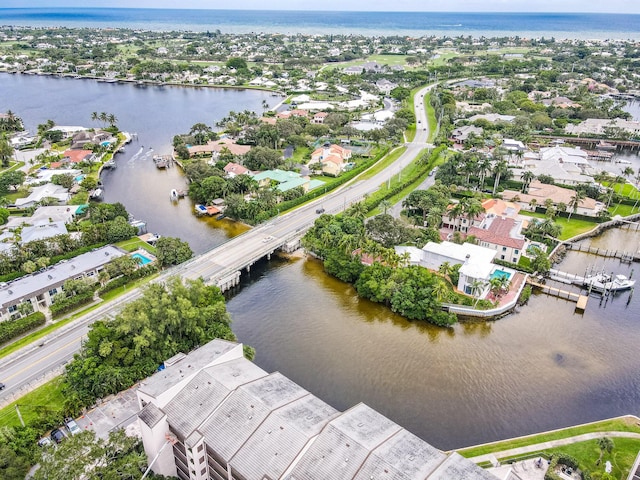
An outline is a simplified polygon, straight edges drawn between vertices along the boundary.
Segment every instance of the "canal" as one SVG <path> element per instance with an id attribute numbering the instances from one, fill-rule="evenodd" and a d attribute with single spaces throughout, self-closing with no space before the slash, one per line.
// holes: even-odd
<path id="1" fill-rule="evenodd" d="M 341 410 L 360 402 L 367 403 L 437 447 L 448 449 L 624 414 L 640 414 L 640 319 L 638 293 L 628 303 L 629 291 L 601 304 L 596 296 L 591 297 L 585 314 L 577 314 L 573 303 L 542 295 L 533 295 L 528 306 L 495 322 L 467 322 L 448 329 L 408 322 L 383 307 L 358 298 L 351 287 L 326 275 L 318 262 L 302 257 L 272 259 L 255 265 L 240 287 L 229 296 L 228 305 L 238 339 L 257 348 L 256 362 L 267 371 L 279 371 Z M 12 100 L 4 105 L 26 120 L 30 128 L 51 117 L 59 124 L 88 124 L 92 110 L 116 113 L 122 129 L 138 133 L 138 141 L 129 145 L 116 170 L 103 178 L 108 201 L 122 201 L 135 216 L 148 222 L 150 231 L 185 238 L 198 253 L 238 233 L 231 222 L 201 221 L 191 216 L 187 199 L 172 206 L 167 193 L 184 180 L 176 169 L 158 172 L 146 156 L 149 148 L 166 154 L 172 137 L 200 120 L 210 124 L 229 110 L 259 109 L 265 93 L 204 89 L 138 87 L 49 78 L 0 75 L 0 98 Z M 588 264 L 629 275 L 639 266 L 570 251 L 560 268 L 581 275 Z M 638 231 L 611 230 L 598 239 L 586 240 L 613 248 L 638 249 Z"/>

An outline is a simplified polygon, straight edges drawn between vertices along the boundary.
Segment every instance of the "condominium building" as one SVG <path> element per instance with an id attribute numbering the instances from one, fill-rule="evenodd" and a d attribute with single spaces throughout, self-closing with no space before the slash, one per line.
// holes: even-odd
<path id="1" fill-rule="evenodd" d="M 220 340 L 214 340 L 187 355 L 180 354 L 165 362 L 166 367 L 143 382 L 137 392 L 140 407 L 139 420 L 145 451 L 155 473 L 187 480 L 304 480 L 389 479 L 405 480 L 496 479 L 493 475 L 455 453 L 447 454 L 430 445 L 366 405 L 361 403 L 343 412 L 338 411 L 278 372 L 268 373 L 243 357 L 242 345 Z"/>

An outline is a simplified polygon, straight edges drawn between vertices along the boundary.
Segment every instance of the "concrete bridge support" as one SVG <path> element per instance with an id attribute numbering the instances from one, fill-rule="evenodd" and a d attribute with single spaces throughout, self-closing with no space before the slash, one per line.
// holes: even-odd
<path id="1" fill-rule="evenodd" d="M 216 282 L 216 287 L 217 285 L 220 289 L 222 293 L 236 286 L 240 283 L 241 272 L 237 271 L 225 276 L 220 279 Z"/>

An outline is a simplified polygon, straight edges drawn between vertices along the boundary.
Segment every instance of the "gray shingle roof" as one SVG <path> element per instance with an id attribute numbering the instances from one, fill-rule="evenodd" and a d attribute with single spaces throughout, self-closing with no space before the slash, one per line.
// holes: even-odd
<path id="1" fill-rule="evenodd" d="M 394 479 L 403 480 L 425 480 L 447 457 L 443 452 L 428 444 L 409 432 L 403 429 L 374 450 L 356 476 L 355 480 L 369 480 L 373 478 L 380 480 Z"/>
<path id="2" fill-rule="evenodd" d="M 237 346 L 237 344 L 219 339 L 216 339 L 191 352 L 188 356 L 163 370 L 156 373 L 140 384 L 139 391 L 145 394 L 155 397 L 166 391 L 172 387 L 188 379 L 223 355 Z"/>
<path id="3" fill-rule="evenodd" d="M 282 407 L 270 414 L 229 462 L 233 469 L 245 478 L 261 478 L 264 474 L 269 478 L 280 478 L 309 441 L 318 434 L 327 422 L 338 414 L 337 410 L 310 394 Z"/>
<path id="4" fill-rule="evenodd" d="M 454 452 L 446 460 L 432 475 L 427 478 L 430 480 L 449 480 L 453 479 L 460 480 L 496 480 L 496 477 L 460 455 Z"/>
<path id="5" fill-rule="evenodd" d="M 138 416 L 145 424 L 151 428 L 155 426 L 165 415 L 165 414 L 152 403 L 148 403 L 139 413 Z"/>
<path id="6" fill-rule="evenodd" d="M 206 443 L 222 457 L 230 460 L 234 455 L 273 410 L 308 394 L 304 389 L 279 373 L 275 372 L 252 382 L 241 386 L 231 394 L 215 413 L 208 418 L 199 430 L 203 433 L 206 439 Z"/>

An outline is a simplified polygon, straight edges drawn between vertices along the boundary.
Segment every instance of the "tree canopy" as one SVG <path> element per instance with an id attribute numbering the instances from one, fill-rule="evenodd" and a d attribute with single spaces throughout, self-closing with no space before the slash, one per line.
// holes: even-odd
<path id="1" fill-rule="evenodd" d="M 230 318 L 225 308 L 224 298 L 217 287 L 207 286 L 200 280 L 183 283 L 180 279 L 174 278 L 163 284 L 153 284 L 147 287 L 140 298 L 126 305 L 113 321 L 100 320 L 92 324 L 88 337 L 81 350 L 66 367 L 66 397 L 71 407 L 90 405 L 94 400 L 130 387 L 137 381 L 152 374 L 164 360 L 180 352 L 186 352 L 215 338 L 235 340 L 230 324 Z"/>

